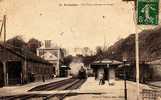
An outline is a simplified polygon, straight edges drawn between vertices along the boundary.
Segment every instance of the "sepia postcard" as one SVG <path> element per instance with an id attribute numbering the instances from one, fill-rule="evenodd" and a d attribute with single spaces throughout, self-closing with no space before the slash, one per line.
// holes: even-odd
<path id="1" fill-rule="evenodd" d="M 0 0 L 0 100 L 161 100 L 161 0 Z"/>

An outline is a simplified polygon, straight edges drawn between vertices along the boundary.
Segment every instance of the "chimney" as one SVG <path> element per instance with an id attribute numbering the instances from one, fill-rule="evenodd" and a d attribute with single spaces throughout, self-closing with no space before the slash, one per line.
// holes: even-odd
<path id="1" fill-rule="evenodd" d="M 45 48 L 50 48 L 51 46 L 51 40 L 45 40 Z"/>

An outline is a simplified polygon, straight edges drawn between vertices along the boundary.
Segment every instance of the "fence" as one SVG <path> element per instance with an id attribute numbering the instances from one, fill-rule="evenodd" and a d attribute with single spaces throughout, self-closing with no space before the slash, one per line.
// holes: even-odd
<path id="1" fill-rule="evenodd" d="M 142 100 L 161 100 L 161 91 L 153 90 L 143 89 L 142 94 Z"/>

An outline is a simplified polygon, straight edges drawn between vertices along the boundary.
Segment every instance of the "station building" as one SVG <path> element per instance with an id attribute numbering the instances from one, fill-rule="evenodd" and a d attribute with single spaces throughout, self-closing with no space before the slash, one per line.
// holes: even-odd
<path id="1" fill-rule="evenodd" d="M 137 62 L 133 61 L 127 61 L 124 66 L 124 64 L 123 64 L 116 69 L 116 76 L 121 79 L 124 79 L 124 74 L 125 74 L 124 70 L 126 70 L 126 79 L 132 81 L 136 81 L 136 65 L 135 63 Z M 139 61 L 139 78 L 141 83 L 145 83 L 145 81 L 149 81 L 151 76 L 152 75 L 151 70 L 149 66 L 151 65 L 147 64 L 147 62 L 143 61 Z"/>
<path id="2" fill-rule="evenodd" d="M 0 44 L 0 86 L 13 85 L 22 84 L 34 81 L 38 81 L 42 80 L 42 76 L 46 79 L 50 79 L 52 74 L 53 74 L 53 69 L 52 64 L 45 60 L 39 57 L 25 49 L 21 48 L 22 49 L 18 49 L 13 46 L 5 44 Z"/>
<path id="3" fill-rule="evenodd" d="M 104 73 L 104 79 L 110 81 L 114 81 L 115 79 L 115 71 L 118 66 L 122 64 L 123 63 L 115 60 L 105 59 L 104 59 L 102 60 L 96 61 L 90 64 L 91 69 L 93 69 L 93 73 L 94 73 L 96 79 L 99 79 L 99 74 Z"/>

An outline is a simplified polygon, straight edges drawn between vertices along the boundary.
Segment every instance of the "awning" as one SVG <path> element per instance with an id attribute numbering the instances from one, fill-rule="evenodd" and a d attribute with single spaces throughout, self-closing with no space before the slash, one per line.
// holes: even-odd
<path id="1" fill-rule="evenodd" d="M 122 64 L 122 62 L 114 60 L 107 59 L 103 59 L 103 60 L 96 61 L 90 64 L 93 65 L 105 65 L 109 64 L 110 65 L 118 65 Z"/>

